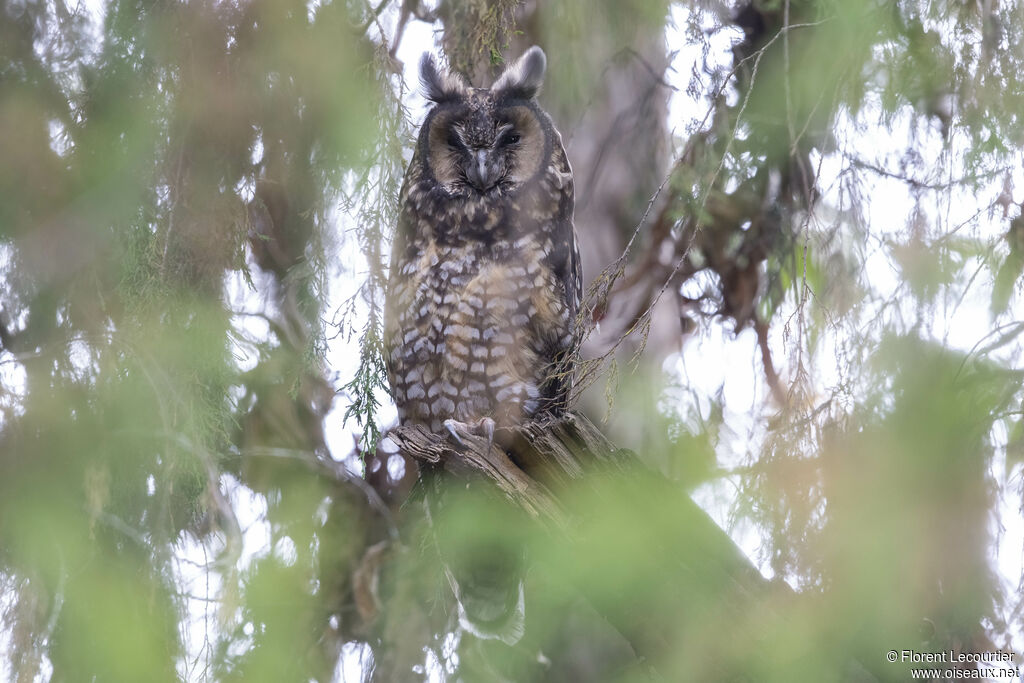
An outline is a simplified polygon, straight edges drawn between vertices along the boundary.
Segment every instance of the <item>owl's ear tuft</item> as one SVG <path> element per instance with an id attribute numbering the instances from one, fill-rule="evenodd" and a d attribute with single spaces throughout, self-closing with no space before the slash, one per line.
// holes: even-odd
<path id="1" fill-rule="evenodd" d="M 513 97 L 519 99 L 531 99 L 537 96 L 543 83 L 546 67 L 546 56 L 540 47 L 534 46 L 525 52 L 521 57 L 508 67 L 502 75 L 494 84 L 491 89 L 498 96 Z"/>
<path id="2" fill-rule="evenodd" d="M 441 103 L 455 100 L 464 96 L 467 89 L 466 83 L 459 75 L 447 72 L 443 73 L 438 69 L 433 56 L 429 53 L 424 53 L 420 62 L 420 78 L 424 95 L 427 99 L 436 103 Z"/>

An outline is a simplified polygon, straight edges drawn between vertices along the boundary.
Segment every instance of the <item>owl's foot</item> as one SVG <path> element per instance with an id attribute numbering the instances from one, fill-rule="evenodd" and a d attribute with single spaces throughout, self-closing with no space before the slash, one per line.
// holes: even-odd
<path id="1" fill-rule="evenodd" d="M 494 440 L 495 422 L 491 417 L 483 417 L 473 423 L 468 423 L 462 422 L 452 419 L 445 420 L 443 424 L 447 431 L 456 442 L 463 447 L 467 447 L 459 433 L 487 437 L 487 454 L 489 455 Z"/>

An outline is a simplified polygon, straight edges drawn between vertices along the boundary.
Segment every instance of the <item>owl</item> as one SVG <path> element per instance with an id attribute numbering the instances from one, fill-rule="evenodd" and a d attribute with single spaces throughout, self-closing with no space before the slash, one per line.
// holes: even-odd
<path id="1" fill-rule="evenodd" d="M 581 298 L 581 269 L 573 223 L 574 197 L 573 177 L 558 131 L 536 100 L 547 65 L 542 49 L 533 47 L 507 68 L 490 88 L 473 88 L 458 74 L 441 72 L 427 53 L 419 64 L 425 95 L 433 104 L 422 125 L 400 194 L 400 215 L 393 249 L 385 316 L 386 367 L 401 424 L 419 424 L 462 441 L 464 433 L 493 436 L 495 428 L 510 427 L 531 418 L 564 410 L 570 389 L 574 323 Z"/>

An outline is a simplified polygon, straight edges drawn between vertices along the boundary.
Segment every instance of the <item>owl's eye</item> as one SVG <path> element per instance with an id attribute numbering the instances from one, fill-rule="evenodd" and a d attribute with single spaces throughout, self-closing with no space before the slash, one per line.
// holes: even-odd
<path id="1" fill-rule="evenodd" d="M 459 137 L 455 131 L 449 131 L 447 138 L 447 143 L 449 147 L 455 150 L 459 150 L 463 149 L 463 145 Z"/>
<path id="2" fill-rule="evenodd" d="M 511 145 L 519 143 L 522 137 L 517 133 L 510 133 L 505 135 L 503 139 L 503 144 L 507 145 Z"/>

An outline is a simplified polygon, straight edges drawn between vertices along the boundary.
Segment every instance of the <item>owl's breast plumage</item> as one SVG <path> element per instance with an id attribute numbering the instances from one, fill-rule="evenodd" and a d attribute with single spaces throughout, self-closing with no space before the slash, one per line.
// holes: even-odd
<path id="1" fill-rule="evenodd" d="M 546 258 L 555 249 L 550 232 L 539 228 L 536 217 L 526 213 L 536 205 L 531 200 L 527 208 L 505 201 L 501 208 L 464 202 L 446 204 L 421 195 L 406 199 L 407 243 L 396 256 L 391 277 L 386 326 L 386 359 L 393 392 L 402 422 L 424 423 L 436 432 L 448 417 L 465 422 L 491 416 L 499 425 L 510 425 L 547 408 L 560 398 L 555 357 L 570 344 L 571 315 L 563 282 Z"/>

